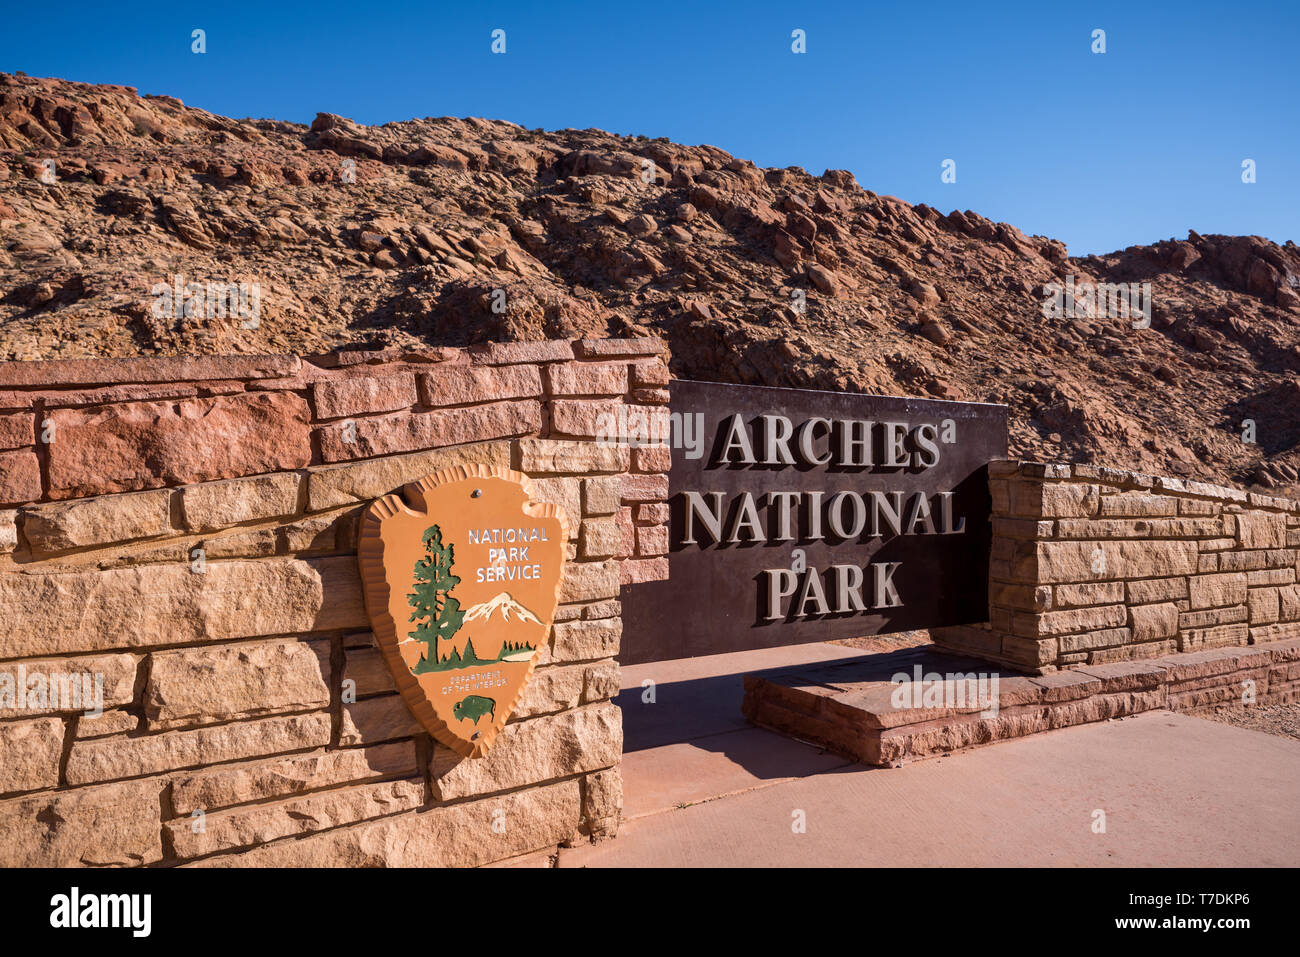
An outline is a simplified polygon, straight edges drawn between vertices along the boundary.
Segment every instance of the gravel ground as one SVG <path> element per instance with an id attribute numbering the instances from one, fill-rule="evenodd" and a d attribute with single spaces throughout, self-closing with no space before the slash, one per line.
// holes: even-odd
<path id="1" fill-rule="evenodd" d="M 884 652 L 930 644 L 931 640 L 927 630 L 916 630 L 890 634 L 833 640 L 828 643 L 876 652 Z"/>
<path id="2" fill-rule="evenodd" d="M 1196 716 L 1236 726 L 1300 740 L 1300 701 L 1283 704 L 1259 705 L 1245 707 L 1225 706 L 1209 710 L 1194 712 Z"/>

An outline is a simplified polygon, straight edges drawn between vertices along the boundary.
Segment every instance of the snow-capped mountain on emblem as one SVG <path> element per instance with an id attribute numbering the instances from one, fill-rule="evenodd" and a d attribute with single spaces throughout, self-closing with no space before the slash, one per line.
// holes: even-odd
<path id="1" fill-rule="evenodd" d="M 512 611 L 518 620 L 526 622 L 540 622 L 537 616 L 508 593 L 503 591 L 487 601 L 472 606 L 465 613 L 464 621 L 469 622 L 479 620 L 488 621 L 499 608 L 503 619 L 510 622 Z"/>

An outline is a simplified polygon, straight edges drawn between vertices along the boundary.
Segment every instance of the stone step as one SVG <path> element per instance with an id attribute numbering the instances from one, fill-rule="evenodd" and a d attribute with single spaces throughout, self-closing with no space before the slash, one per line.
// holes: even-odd
<path id="1" fill-rule="evenodd" d="M 1300 628 L 1296 636 L 1266 644 L 1173 654 L 1158 658 L 1093 665 L 1035 676 L 997 669 L 985 662 L 922 646 L 853 660 L 745 676 L 744 715 L 753 723 L 827 748 L 841 755 L 867 764 L 891 766 L 993 742 L 1157 709 L 1192 710 L 1228 704 L 1282 703 L 1300 698 Z"/>

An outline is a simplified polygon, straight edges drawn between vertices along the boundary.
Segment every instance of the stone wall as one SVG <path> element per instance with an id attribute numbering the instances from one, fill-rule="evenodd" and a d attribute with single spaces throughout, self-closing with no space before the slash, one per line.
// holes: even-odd
<path id="1" fill-rule="evenodd" d="M 1232 646 L 1256 645 L 1300 637 L 1300 503 L 1198 482 L 1085 465 L 996 462 L 989 469 L 993 511 L 989 624 L 932 630 L 934 641 L 944 649 L 971 654 L 1031 673 Z"/>
<path id="2" fill-rule="evenodd" d="M 464 865 L 484 863 L 615 831 L 621 804 L 621 714 L 609 701 L 618 692 L 619 584 L 667 576 L 667 447 L 613 447 L 594 442 L 599 414 L 626 406 L 664 412 L 668 374 L 661 342 L 642 338 L 289 357 L 49 361 L 0 365 L 0 676 L 61 675 L 88 673 L 103 679 L 104 714 L 90 718 L 61 700 L 0 704 L 0 865 Z M 358 517 L 371 500 L 439 468 L 460 462 L 505 465 L 532 475 L 540 498 L 560 504 L 570 518 L 571 536 L 556 625 L 523 700 L 487 758 L 465 761 L 424 734 L 401 701 L 369 631 L 355 557 Z"/>

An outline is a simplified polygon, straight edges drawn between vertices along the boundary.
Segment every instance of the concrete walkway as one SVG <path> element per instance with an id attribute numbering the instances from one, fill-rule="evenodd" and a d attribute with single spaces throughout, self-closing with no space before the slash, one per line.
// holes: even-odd
<path id="1" fill-rule="evenodd" d="M 617 840 L 560 850 L 559 866 L 1031 866 L 1300 866 L 1300 742 L 1163 711 L 1027 737 L 894 769 L 869 769 L 779 735 L 749 726 L 739 713 L 742 674 L 863 654 L 842 646 L 812 645 L 623 668 L 625 822 Z M 654 681 L 652 704 L 641 683 Z"/>

